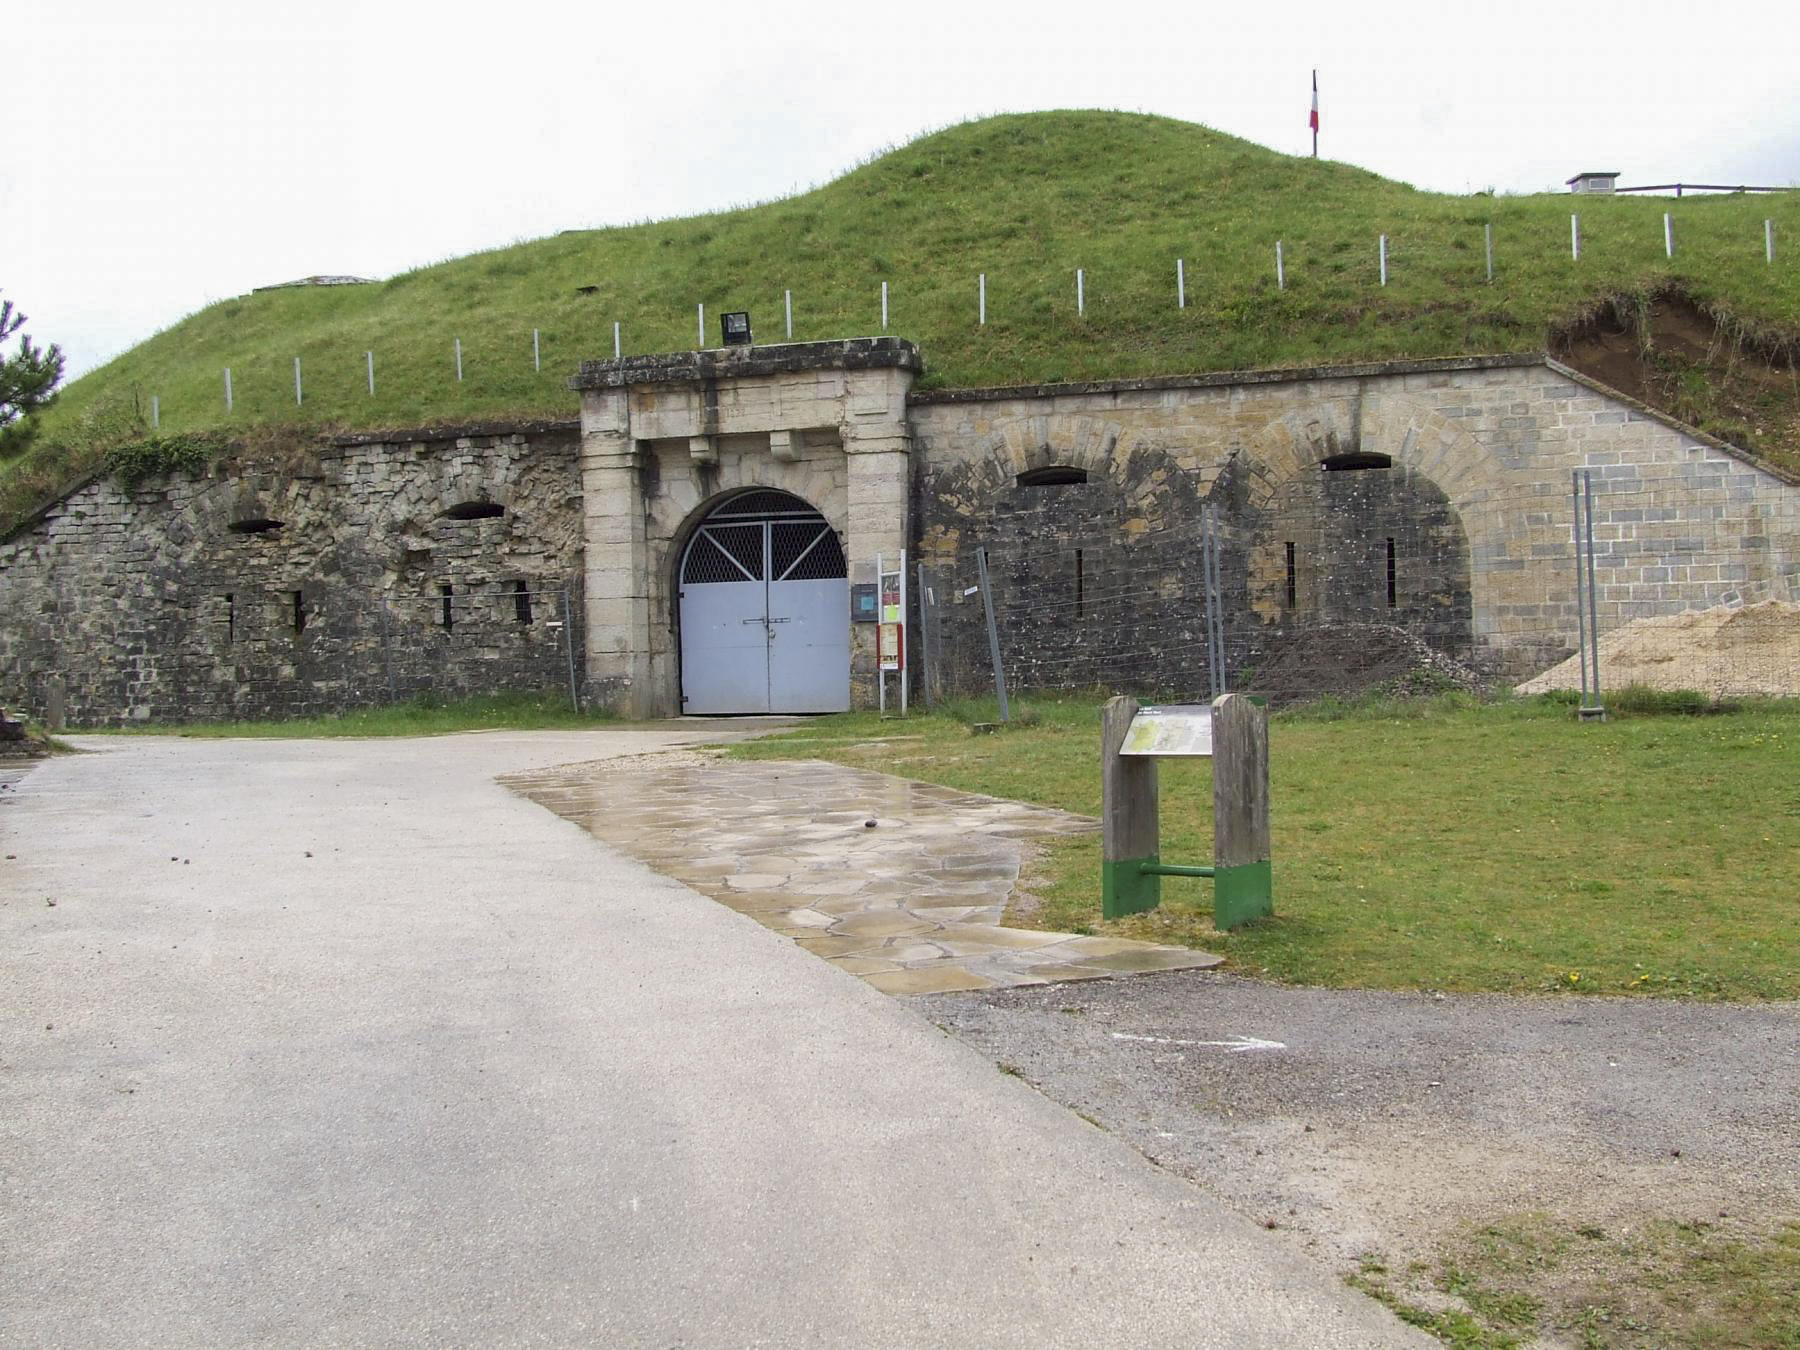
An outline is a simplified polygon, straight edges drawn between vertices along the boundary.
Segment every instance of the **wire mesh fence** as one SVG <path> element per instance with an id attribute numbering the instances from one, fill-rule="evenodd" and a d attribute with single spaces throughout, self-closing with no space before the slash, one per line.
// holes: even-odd
<path id="1" fill-rule="evenodd" d="M 1587 545 L 1565 497 L 1531 513 L 1530 556 L 1476 558 L 1446 547 L 1442 533 L 1395 525 L 1386 530 L 1331 529 L 1330 519 L 1279 523 L 1187 521 L 1159 530 L 1024 541 L 995 536 L 918 563 L 915 613 L 921 634 L 919 688 L 927 702 L 994 694 L 997 668 L 1014 694 L 1038 689 L 1124 692 L 1171 701 L 1202 701 L 1230 688 L 1261 694 L 1279 706 L 1320 698 L 1394 693 L 1580 690 L 1582 637 L 1596 645 L 1600 691 L 1634 684 L 1719 698 L 1800 695 L 1800 607 L 1776 600 L 1777 578 L 1759 574 L 1755 538 L 1739 554 L 1720 549 L 1655 488 L 1595 477 L 1591 584 L 1576 564 Z M 991 609 L 996 637 L 990 642 L 984 620 Z M 980 562 L 985 549 L 988 583 L 984 594 Z"/>

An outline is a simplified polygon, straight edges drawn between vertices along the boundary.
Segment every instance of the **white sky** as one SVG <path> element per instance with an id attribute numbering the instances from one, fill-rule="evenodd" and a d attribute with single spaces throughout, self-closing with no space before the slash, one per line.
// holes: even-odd
<path id="1" fill-rule="evenodd" d="M 747 3 L 532 0 L 400 4 L 379 0 L 48 0 L 14 7 L 5 22 L 5 150 L 0 155 L 0 289 L 31 317 L 30 333 L 63 344 L 73 377 L 211 301 L 267 283 L 323 272 L 374 276 L 558 230 L 684 214 L 787 194 L 934 127 L 998 111 L 1110 106 L 1198 121 L 1287 152 L 1306 152 L 1310 68 L 1320 68 L 1323 153 L 1432 190 L 1554 190 L 1579 169 L 1619 169 L 1628 181 L 1800 182 L 1800 8 L 1788 3 L 1536 0 L 1416 3 L 1080 3 Z"/>

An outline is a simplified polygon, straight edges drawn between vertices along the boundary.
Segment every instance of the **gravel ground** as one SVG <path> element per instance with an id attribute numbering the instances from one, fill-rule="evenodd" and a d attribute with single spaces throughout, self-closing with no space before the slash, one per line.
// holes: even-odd
<path id="1" fill-rule="evenodd" d="M 1787 1217 L 1800 1213 L 1800 1004 L 1724 1005 L 1584 997 L 1453 996 L 1283 987 L 1210 971 L 916 999 L 925 1014 L 1060 1101 L 1342 1269 L 1367 1252 L 1399 1260 L 1424 1259 L 1459 1225 L 1532 1209 L 1584 1223 L 1627 1225 L 1652 1218 Z M 1239 1049 L 1245 1039 L 1281 1044 Z"/>

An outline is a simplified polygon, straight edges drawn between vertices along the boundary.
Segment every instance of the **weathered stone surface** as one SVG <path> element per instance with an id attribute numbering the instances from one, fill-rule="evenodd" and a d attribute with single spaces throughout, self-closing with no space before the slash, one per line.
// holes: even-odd
<path id="1" fill-rule="evenodd" d="M 422 693 L 450 696 L 507 689 L 567 686 L 568 662 L 560 599 L 566 589 L 578 627 L 581 614 L 581 531 L 574 428 L 558 424 L 529 433 L 437 433 L 429 438 L 340 438 L 295 467 L 250 466 L 126 487 L 96 479 L 0 547 L 0 691 L 36 711 L 60 702 L 76 725 L 296 715 L 381 703 Z M 444 587 L 450 587 L 450 625 L 445 625 Z M 504 515 L 467 513 L 472 502 Z M 583 644 L 573 635 L 578 673 Z"/>
<path id="2" fill-rule="evenodd" d="M 1198 690 L 1205 646 L 1198 520 L 1217 508 L 1229 666 L 1242 671 L 1294 626 L 1389 623 L 1497 675 L 1522 676 L 1566 657 L 1576 634 L 1569 472 L 1593 472 L 1600 627 L 1696 608 L 1800 597 L 1800 489 L 1772 470 L 1537 355 L 1177 377 L 1003 390 L 912 391 L 919 352 L 898 338 L 875 338 L 627 358 L 582 366 L 580 423 L 552 422 L 336 437 L 291 466 L 249 466 L 127 490 L 103 478 L 82 485 L 0 541 L 0 695 L 42 714 L 60 673 L 72 722 L 266 715 L 348 707 L 412 694 L 562 684 L 569 665 L 547 592 L 570 588 L 577 674 L 588 695 L 644 716 L 680 710 L 678 563 L 707 512 L 740 488 L 775 487 L 811 503 L 836 530 L 854 582 L 871 580 L 874 557 L 907 551 L 948 576 L 935 657 L 943 668 L 984 675 L 988 651 L 979 600 L 965 596 L 975 546 L 987 547 L 1014 684 Z M 859 625 L 852 639 L 852 697 L 874 703 L 873 630 Z M 443 513 L 473 501 L 504 508 L 506 515 L 450 520 Z M 442 625 L 442 585 L 452 586 L 453 624 Z M 512 590 L 535 589 L 527 623 Z"/>

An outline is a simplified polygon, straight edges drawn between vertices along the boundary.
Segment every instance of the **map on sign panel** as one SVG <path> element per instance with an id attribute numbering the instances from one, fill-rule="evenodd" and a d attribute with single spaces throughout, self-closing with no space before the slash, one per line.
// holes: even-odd
<path id="1" fill-rule="evenodd" d="M 1212 749 L 1211 706 L 1202 704 L 1143 707 L 1135 714 L 1126 734 L 1119 754 L 1131 756 L 1211 756 Z"/>

